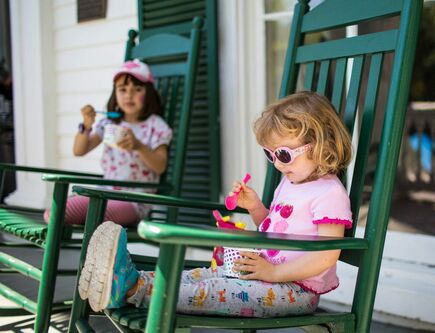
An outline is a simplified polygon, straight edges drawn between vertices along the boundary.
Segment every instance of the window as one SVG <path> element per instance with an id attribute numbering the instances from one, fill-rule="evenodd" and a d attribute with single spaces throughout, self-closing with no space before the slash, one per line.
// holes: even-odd
<path id="1" fill-rule="evenodd" d="M 285 53 L 287 46 L 290 27 L 293 14 L 293 10 L 296 0 L 264 0 L 265 41 L 266 67 L 266 103 L 269 104 L 277 99 L 279 92 L 283 67 L 285 59 Z"/>

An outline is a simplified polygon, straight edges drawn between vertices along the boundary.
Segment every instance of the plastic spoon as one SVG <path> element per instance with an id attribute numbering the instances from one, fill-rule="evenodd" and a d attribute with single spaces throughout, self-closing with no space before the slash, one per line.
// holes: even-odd
<path id="1" fill-rule="evenodd" d="M 230 210 L 234 210 L 237 206 L 237 201 L 240 190 L 236 192 L 233 192 L 233 194 L 227 196 L 225 200 L 225 204 L 226 208 Z M 251 175 L 248 173 L 247 173 L 244 178 L 242 182 L 245 184 L 251 179 Z"/>
<path id="2" fill-rule="evenodd" d="M 122 112 L 120 111 L 94 111 L 98 114 L 102 114 L 106 116 L 108 118 L 118 118 L 122 116 Z"/>

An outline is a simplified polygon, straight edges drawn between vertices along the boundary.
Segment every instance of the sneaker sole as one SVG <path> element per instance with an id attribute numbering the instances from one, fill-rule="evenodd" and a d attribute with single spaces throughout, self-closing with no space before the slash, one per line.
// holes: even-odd
<path id="1" fill-rule="evenodd" d="M 94 244 L 97 243 L 103 230 L 103 228 L 98 227 L 94 232 L 89 242 L 86 255 L 85 262 L 80 275 L 78 288 L 79 294 L 82 300 L 86 300 L 88 297 L 90 281 L 91 281 L 92 274 L 94 270 L 96 259 L 96 248 Z"/>
<path id="2" fill-rule="evenodd" d="M 118 245 L 119 236 L 122 229 L 121 226 L 109 221 L 100 225 L 95 232 L 95 237 L 92 238 L 89 244 L 90 250 L 92 254 L 90 258 L 89 268 L 93 269 L 90 275 L 86 275 L 87 278 L 90 278 L 87 290 L 87 294 L 90 306 L 94 312 L 98 312 L 106 308 L 110 300 L 113 275 L 113 271 Z"/>

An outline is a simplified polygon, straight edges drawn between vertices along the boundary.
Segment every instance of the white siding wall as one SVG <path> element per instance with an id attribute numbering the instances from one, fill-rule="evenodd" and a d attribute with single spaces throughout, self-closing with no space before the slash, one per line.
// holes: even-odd
<path id="1" fill-rule="evenodd" d="M 101 147 L 83 157 L 73 157 L 72 152 L 73 139 L 77 131 L 77 125 L 81 121 L 80 108 L 86 104 L 91 104 L 97 109 L 104 109 L 112 88 L 112 73 L 120 65 L 124 58 L 124 52 L 128 29 L 137 29 L 137 5 L 135 0 L 109 0 L 106 18 L 77 24 L 77 0 L 53 0 L 54 17 L 53 22 L 54 49 L 56 88 L 57 144 L 57 168 L 85 171 L 100 172 L 99 159 L 101 152 Z"/>
<path id="2" fill-rule="evenodd" d="M 77 15 L 76 0 L 15 0 L 10 2 L 11 29 L 14 83 L 14 118 L 16 163 L 22 165 L 61 168 L 81 171 L 100 172 L 99 159 L 101 148 L 81 158 L 72 156 L 72 145 L 77 126 L 81 120 L 80 109 L 85 104 L 91 104 L 98 109 L 103 109 L 111 91 L 112 72 L 123 62 L 125 44 L 129 29 L 137 29 L 137 7 L 136 0 L 109 0 L 106 18 L 77 24 Z M 17 190 L 5 199 L 8 204 L 42 208 L 49 206 L 52 191 L 49 185 L 41 181 L 39 175 L 21 173 L 17 174 Z"/>

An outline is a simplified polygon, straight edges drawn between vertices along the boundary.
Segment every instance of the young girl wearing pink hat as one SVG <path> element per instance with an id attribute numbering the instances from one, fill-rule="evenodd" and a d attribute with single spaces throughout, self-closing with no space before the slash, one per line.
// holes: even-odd
<path id="1" fill-rule="evenodd" d="M 160 175 L 166 170 L 168 155 L 168 146 L 172 137 L 172 131 L 162 117 L 163 112 L 159 96 L 154 86 L 154 79 L 148 65 L 136 59 L 124 63 L 115 73 L 113 77 L 113 89 L 107 104 L 108 115 L 112 116 L 101 120 L 95 123 L 96 112 L 93 106 L 85 105 L 81 110 L 83 120 L 75 137 L 73 149 L 74 156 L 84 156 L 103 142 L 104 146 L 101 163 L 105 179 L 158 183 Z M 145 205 L 112 200 L 108 201 L 105 218 L 125 226 L 137 224 L 149 211 L 149 207 Z M 81 196 L 73 196 L 68 199 L 65 214 L 65 224 L 84 224 L 89 199 Z M 152 189 L 128 188 L 133 191 L 152 192 Z M 50 209 L 47 209 L 43 218 L 48 222 Z M 119 187 L 110 187 L 115 190 L 126 189 Z"/>

